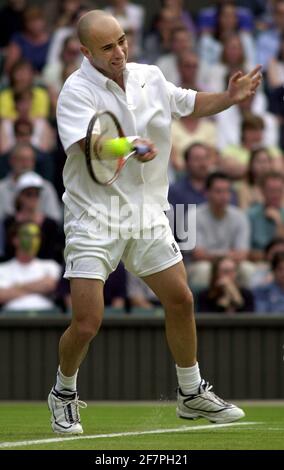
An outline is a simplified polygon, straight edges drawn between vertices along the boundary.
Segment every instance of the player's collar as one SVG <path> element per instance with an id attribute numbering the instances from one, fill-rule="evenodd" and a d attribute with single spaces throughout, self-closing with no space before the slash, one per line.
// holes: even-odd
<path id="1" fill-rule="evenodd" d="M 93 66 L 86 57 L 82 60 L 81 69 L 82 73 L 88 77 L 88 79 L 95 83 L 96 85 L 100 85 L 104 88 L 106 88 L 108 84 L 109 83 L 114 81 L 104 75 Z M 123 73 L 125 82 L 126 83 L 129 73 L 129 72 L 126 68 Z"/>
<path id="2" fill-rule="evenodd" d="M 82 73 L 88 77 L 88 79 L 95 83 L 97 85 L 99 85 L 105 88 L 107 83 L 110 79 L 104 75 L 100 72 L 91 64 L 87 58 L 84 58 L 81 65 L 81 69 Z"/>

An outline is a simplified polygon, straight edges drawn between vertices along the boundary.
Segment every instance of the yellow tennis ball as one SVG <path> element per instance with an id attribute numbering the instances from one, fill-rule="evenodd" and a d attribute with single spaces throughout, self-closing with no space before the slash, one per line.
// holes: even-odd
<path id="1" fill-rule="evenodd" d="M 104 144 L 104 150 L 108 153 L 115 157 L 115 156 L 119 157 L 125 155 L 131 151 L 132 147 L 131 143 L 124 137 L 120 137 L 122 138 L 108 139 Z"/>

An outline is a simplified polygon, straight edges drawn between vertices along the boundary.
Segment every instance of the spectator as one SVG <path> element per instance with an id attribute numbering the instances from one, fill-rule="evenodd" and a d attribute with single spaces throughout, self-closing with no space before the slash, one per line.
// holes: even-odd
<path id="1" fill-rule="evenodd" d="M 8 47 L 7 60 L 5 66 L 7 72 L 9 72 L 15 63 L 22 57 L 31 63 L 33 70 L 37 73 L 41 72 L 47 60 L 47 54 L 50 43 L 50 37 L 48 32 L 47 32 L 45 20 L 44 16 L 40 8 L 35 6 L 29 6 L 24 12 L 23 16 L 24 28 L 23 32 L 19 32 L 14 34 Z"/>
<path id="2" fill-rule="evenodd" d="M 55 138 L 54 131 L 48 121 L 42 117 L 32 117 L 33 88 L 29 88 L 23 91 L 14 94 L 14 99 L 17 116 L 17 120 L 7 119 L 3 119 L 0 123 L 0 134 L 1 138 L 0 143 L 0 153 L 8 153 L 16 143 L 16 123 L 20 121 L 30 123 L 31 127 L 31 135 L 30 142 L 34 147 L 43 152 L 50 152 L 54 149 L 55 143 Z"/>
<path id="3" fill-rule="evenodd" d="M 57 27 L 54 32 L 52 36 L 46 63 L 50 64 L 59 63 L 63 49 L 64 42 L 66 38 L 72 36 L 76 34 L 76 25 L 79 18 L 90 10 L 87 6 L 80 2 L 80 6 L 69 18 L 67 23 L 63 26 Z"/>
<path id="4" fill-rule="evenodd" d="M 274 277 L 274 281 L 266 286 L 260 287 L 255 289 L 254 294 L 256 308 L 256 312 L 260 314 L 267 314 L 271 313 L 278 314 L 284 314 L 284 253 L 283 253 L 278 253 L 273 257 L 271 265 Z"/>
<path id="5" fill-rule="evenodd" d="M 284 237 L 284 208 L 282 204 L 284 192 L 284 180 L 282 175 L 276 172 L 270 172 L 264 176 L 262 184 L 263 203 L 257 204 L 248 209 L 248 214 L 251 230 L 251 247 L 250 258 L 254 261 L 259 261 L 263 259 L 264 255 L 264 249 L 271 240 L 276 237 Z"/>
<path id="6" fill-rule="evenodd" d="M 284 0 L 275 0 L 273 4 L 273 23 L 269 29 L 259 34 L 256 45 L 257 49 L 257 62 L 262 64 L 264 70 L 266 70 L 270 61 L 273 57 L 276 57 L 280 47 L 281 37 L 284 33 Z"/>
<path id="7" fill-rule="evenodd" d="M 262 286 L 265 286 L 269 284 L 273 281 L 273 274 L 271 270 L 271 264 L 272 260 L 276 253 L 284 253 L 284 237 L 276 237 L 270 242 L 268 244 L 265 248 L 265 253 L 263 261 L 257 263 L 257 269 L 253 274 L 250 281 L 250 288 L 254 288 Z"/>
<path id="8" fill-rule="evenodd" d="M 166 7 L 172 10 L 173 14 L 178 18 L 179 18 L 184 27 L 186 27 L 186 28 L 190 33 L 195 34 L 196 30 L 195 24 L 190 14 L 184 7 L 184 0 L 161 0 L 161 4 L 162 8 Z"/>
<path id="9" fill-rule="evenodd" d="M 15 223 L 32 222 L 38 225 L 41 230 L 41 245 L 37 256 L 42 259 L 52 259 L 62 264 L 62 256 L 64 245 L 64 239 L 62 230 L 55 220 L 45 216 L 40 209 L 40 194 L 43 188 L 43 179 L 35 173 L 31 172 L 27 172 L 19 177 L 16 185 L 15 204 L 15 215 L 4 218 L 4 224 L 6 235 L 5 258 L 10 260 L 14 255 L 14 247 L 9 235 Z"/>
<path id="10" fill-rule="evenodd" d="M 6 215 L 10 215 L 14 213 L 14 205 L 16 186 L 19 177 L 24 173 L 30 171 L 34 171 L 35 165 L 35 152 L 31 145 L 24 143 L 20 143 L 14 148 L 10 156 L 10 161 L 11 171 L 9 175 L 0 181 L 0 219 Z M 43 213 L 57 221 L 62 221 L 62 211 L 55 191 L 51 183 L 43 179 L 43 187 L 40 198 L 40 206 Z"/>
<path id="11" fill-rule="evenodd" d="M 267 111 L 267 104 L 265 96 L 261 91 L 257 91 L 255 95 L 232 107 L 216 115 L 216 119 L 218 136 L 218 147 L 221 151 L 228 146 L 232 145 L 237 146 L 241 144 L 241 134 L 242 122 L 245 117 L 250 114 L 260 116 L 264 122 L 262 145 L 269 147 L 277 147 L 279 144 L 279 135 L 280 131 L 279 127 L 279 123 L 277 119 L 272 113 Z"/>
<path id="12" fill-rule="evenodd" d="M 225 37 L 222 44 L 222 52 L 220 56 L 220 61 L 214 64 L 203 65 L 202 70 L 202 75 L 201 79 L 206 85 L 206 89 L 211 92 L 212 91 L 222 92 L 226 89 L 230 77 L 235 73 L 240 70 L 246 73 L 251 69 L 254 64 L 249 62 L 248 61 L 245 56 L 245 50 L 238 33 L 232 33 Z"/>
<path id="13" fill-rule="evenodd" d="M 195 142 L 189 146 L 184 152 L 184 157 L 186 168 L 186 175 L 170 186 L 169 191 L 168 199 L 171 205 L 175 208 L 177 204 L 182 204 L 187 208 L 188 204 L 195 204 L 197 205 L 203 203 L 207 200 L 205 187 L 208 174 L 209 174 L 211 163 L 209 150 L 206 145 L 198 142 Z"/>
<path id="14" fill-rule="evenodd" d="M 40 229 L 36 224 L 30 223 L 25 223 L 18 226 L 13 241 L 15 248 L 15 258 L 7 262 L 0 264 L 0 303 L 3 309 L 7 311 L 36 310 L 44 310 L 54 308 L 54 304 L 50 297 L 54 293 L 61 269 L 57 263 L 51 260 L 40 260 L 36 257 L 40 244 Z"/>
<path id="15" fill-rule="evenodd" d="M 273 169 L 273 162 L 268 151 L 265 147 L 261 147 L 257 149 L 252 151 L 251 154 L 246 175 L 245 180 L 237 184 L 237 189 L 239 206 L 243 209 L 247 209 L 254 204 L 261 203 L 263 202 L 263 195 L 262 191 L 261 186 L 262 181 L 266 174 L 270 173 Z"/>
<path id="16" fill-rule="evenodd" d="M 153 29 L 146 37 L 144 43 L 145 58 L 149 64 L 155 64 L 161 55 L 167 54 L 171 52 L 171 39 L 172 33 L 174 29 L 182 27 L 183 23 L 169 7 L 163 7 L 159 12 L 154 25 Z"/>
<path id="17" fill-rule="evenodd" d="M 16 119 L 18 115 L 16 110 L 14 97 L 17 94 L 24 92 L 28 89 L 32 89 L 32 96 L 31 117 L 34 118 L 41 117 L 48 118 L 49 114 L 50 100 L 47 91 L 42 87 L 35 85 L 34 80 L 34 74 L 30 63 L 24 59 L 21 59 L 15 63 L 11 69 L 9 76 L 9 86 L 1 91 L 0 92 L 0 118 Z"/>
<path id="18" fill-rule="evenodd" d="M 244 61 L 251 65 L 255 65 L 255 45 L 251 33 L 253 28 L 253 24 L 252 22 L 250 28 L 242 27 L 242 23 L 238 10 L 233 1 L 226 1 L 221 3 L 215 10 L 215 15 L 214 24 L 212 23 L 211 27 L 205 27 L 201 26 L 201 38 L 199 44 L 199 52 L 201 61 L 211 65 L 219 62 L 222 54 L 224 41 L 232 34 L 237 34 L 241 42 L 244 53 Z"/>
<path id="19" fill-rule="evenodd" d="M 55 115 L 55 112 L 58 95 L 62 87 L 65 80 L 64 71 L 65 73 L 67 66 L 72 67 L 72 72 L 77 68 L 78 68 L 82 60 L 82 56 L 80 50 L 80 44 L 76 36 L 68 36 L 64 41 L 62 51 L 59 60 L 49 63 L 44 67 L 43 72 L 43 79 L 45 84 L 48 88 L 51 99 L 52 109 L 52 114 Z"/>
<path id="20" fill-rule="evenodd" d="M 251 151 L 259 147 L 263 146 L 265 124 L 262 117 L 247 113 L 243 119 L 241 129 L 241 145 L 230 145 L 223 149 L 222 154 L 222 169 L 230 176 L 237 179 L 244 176 L 247 170 Z M 282 171 L 282 153 L 280 147 L 269 147 L 268 150 L 273 160 L 273 167 Z"/>
<path id="21" fill-rule="evenodd" d="M 181 86 L 182 79 L 180 71 L 180 59 L 186 51 L 193 51 L 193 47 L 194 45 L 192 36 L 188 30 L 184 27 L 179 27 L 173 30 L 171 34 L 171 50 L 168 54 L 164 54 L 159 57 L 156 64 L 160 69 L 163 73 L 166 79 L 177 86 Z M 198 60 L 196 56 L 194 66 L 197 68 L 199 64 L 195 65 Z"/>
<path id="22" fill-rule="evenodd" d="M 198 206 L 196 212 L 196 246 L 192 253 L 192 262 L 188 265 L 189 279 L 192 287 L 196 289 L 208 286 L 211 262 L 218 256 L 228 256 L 238 264 L 240 276 L 243 284 L 247 283 L 253 269 L 252 264 L 247 261 L 249 246 L 250 231 L 247 217 L 239 208 L 235 207 L 230 204 L 231 192 L 230 178 L 221 172 L 210 173 L 207 179 L 206 186 L 208 202 Z M 192 228 L 195 224 L 191 217 L 191 212 L 189 214 L 188 226 Z"/>
<path id="23" fill-rule="evenodd" d="M 198 27 L 201 33 L 206 32 L 213 33 L 218 23 L 219 10 L 224 6 L 228 4 L 234 6 L 235 1 L 225 0 L 215 0 L 215 5 L 211 7 L 202 8 L 198 16 Z M 248 8 L 242 7 L 237 7 L 236 14 L 237 12 L 237 21 L 240 30 L 245 31 L 253 31 L 254 26 L 253 19 L 251 12 Z"/>
<path id="24" fill-rule="evenodd" d="M 212 273 L 209 288 L 199 293 L 197 300 L 198 308 L 198 312 L 205 312 L 233 314 L 239 312 L 254 312 L 254 304 L 252 292 L 247 289 L 239 286 L 237 280 L 237 267 L 235 262 L 229 257 L 222 257 L 215 260 L 212 265 Z"/>

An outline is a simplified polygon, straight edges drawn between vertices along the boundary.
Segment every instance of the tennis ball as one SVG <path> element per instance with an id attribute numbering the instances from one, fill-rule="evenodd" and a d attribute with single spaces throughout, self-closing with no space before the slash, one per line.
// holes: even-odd
<path id="1" fill-rule="evenodd" d="M 124 137 L 119 137 L 121 138 L 109 139 L 104 143 L 104 151 L 110 154 L 114 157 L 118 157 L 123 156 L 130 152 L 132 148 L 132 146 L 130 142 Z"/>

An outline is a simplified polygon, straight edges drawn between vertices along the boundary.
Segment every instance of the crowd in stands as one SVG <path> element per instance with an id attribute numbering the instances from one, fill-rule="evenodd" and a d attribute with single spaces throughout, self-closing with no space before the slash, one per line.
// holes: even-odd
<path id="1" fill-rule="evenodd" d="M 160 0 L 160 8 L 152 18 L 142 1 L 133 3 L 127 0 L 110 0 L 105 2 L 107 10 L 116 16 L 127 34 L 130 61 L 157 65 L 168 80 L 178 86 L 202 91 L 221 92 L 226 90 L 229 78 L 238 70 L 247 72 L 260 63 L 263 68 L 263 84 L 254 96 L 210 118 L 185 117 L 172 123 L 172 149 L 169 165 L 169 219 L 178 242 L 183 252 L 189 284 L 195 295 L 197 312 L 217 312 L 231 315 L 246 312 L 284 314 L 284 4 L 284 0 L 215 0 L 210 7 L 191 12 L 184 0 Z M 26 0 L 6 0 L 0 12 L 0 305 L 4 311 L 56 309 L 67 312 L 71 307 L 69 284 L 62 276 L 64 271 L 63 192 L 62 171 L 66 157 L 58 136 L 56 118 L 56 103 L 64 82 L 80 65 L 82 58 L 75 25 L 82 14 L 97 7 L 96 0 L 53 0 L 39 3 Z M 158 299 L 144 283 L 127 272 L 121 263 L 105 284 L 105 305 L 123 309 L 141 308 L 150 309 L 159 305 Z M 196 243 L 194 249 L 186 249 L 179 235 L 196 226 Z"/>

